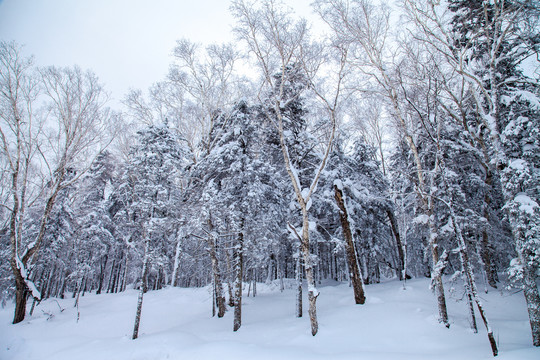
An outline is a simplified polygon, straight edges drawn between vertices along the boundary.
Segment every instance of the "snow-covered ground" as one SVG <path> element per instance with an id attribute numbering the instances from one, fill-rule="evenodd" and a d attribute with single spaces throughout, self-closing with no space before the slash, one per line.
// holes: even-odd
<path id="1" fill-rule="evenodd" d="M 294 318 L 294 291 L 287 288 L 282 294 L 276 285 L 259 284 L 257 297 L 244 298 L 242 327 L 237 333 L 232 331 L 232 310 L 223 319 L 211 318 L 211 297 L 207 288 L 197 289 L 168 288 L 147 293 L 144 300 L 139 340 L 130 340 L 138 294 L 134 289 L 121 294 L 86 295 L 80 298 L 80 317 L 77 323 L 77 309 L 73 308 L 74 300 L 70 298 L 62 300 L 49 299 L 38 306 L 33 315 L 20 324 L 12 325 L 13 305 L 0 310 L 0 359 L 38 360 L 131 359 L 135 360 L 172 359 L 366 359 L 492 359 L 487 336 L 479 318 L 479 334 L 474 334 L 469 328 L 465 303 L 460 290 L 447 295 L 451 325 L 448 330 L 437 322 L 435 301 L 428 288 L 429 282 L 425 279 L 408 281 L 405 290 L 401 282 L 391 281 L 367 287 L 367 304 L 358 306 L 353 303 L 352 289 L 345 284 L 328 282 L 319 287 L 321 294 L 318 300 L 319 333 L 315 337 L 311 336 L 307 314 L 307 301 L 304 301 L 305 318 Z M 532 347 L 526 309 L 522 293 L 492 290 L 489 294 L 481 294 L 499 345 L 500 353 L 498 358 L 515 360 L 540 359 L 540 349 Z"/>

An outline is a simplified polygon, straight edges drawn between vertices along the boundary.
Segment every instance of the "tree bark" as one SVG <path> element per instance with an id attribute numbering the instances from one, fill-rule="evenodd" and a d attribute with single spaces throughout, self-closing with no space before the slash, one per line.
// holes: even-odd
<path id="1" fill-rule="evenodd" d="M 301 265 L 300 254 L 299 253 L 296 262 L 296 313 L 296 317 L 300 318 L 303 314 L 302 295 L 302 269 Z"/>
<path id="2" fill-rule="evenodd" d="M 212 269 L 214 280 L 216 292 L 216 302 L 218 309 L 218 317 L 220 318 L 224 316 L 226 311 L 225 301 L 225 297 L 223 295 L 223 289 L 220 275 L 219 266 L 214 239 L 208 237 L 207 241 L 209 248 L 210 258 L 211 256 Z"/>
<path id="3" fill-rule="evenodd" d="M 108 254 L 105 254 L 100 264 L 100 272 L 98 282 L 98 288 L 96 292 L 96 294 L 101 294 L 104 280 L 105 276 L 105 272 L 108 260 Z"/>
<path id="4" fill-rule="evenodd" d="M 238 235 L 238 242 L 234 250 L 235 266 L 235 271 L 236 275 L 235 284 L 234 309 L 234 318 L 233 331 L 239 330 L 241 326 L 241 316 L 242 296 L 243 274 L 243 234 L 241 231 Z"/>
<path id="5" fill-rule="evenodd" d="M 437 299 L 438 308 L 439 314 L 439 321 L 442 322 L 448 329 L 450 326 L 448 316 L 443 283 L 442 279 L 442 275 L 444 270 L 444 266 L 439 262 L 440 258 L 438 250 L 437 241 L 437 233 L 434 225 L 431 220 L 427 220 L 429 221 L 430 235 L 430 249 L 432 258 L 433 268 L 431 272 L 432 282 L 435 292 Z"/>
<path id="6" fill-rule="evenodd" d="M 16 276 L 15 282 L 16 286 L 16 303 L 13 324 L 16 324 L 23 321 L 25 317 L 28 293 L 26 285 L 23 278 L 20 276 L 19 272 L 15 272 Z"/>
<path id="7" fill-rule="evenodd" d="M 496 272 L 492 264 L 491 257 L 488 232 L 485 228 L 482 232 L 481 251 L 481 258 L 483 263 L 484 269 L 488 283 L 492 288 L 497 288 Z M 489 225 L 489 209 L 491 202 L 490 193 L 492 185 L 492 180 L 493 176 L 487 164 L 485 167 L 486 175 L 484 182 L 487 187 L 486 192 L 484 196 L 484 217 Z"/>
<path id="8" fill-rule="evenodd" d="M 396 246 L 398 253 L 398 278 L 401 280 L 406 279 L 407 275 L 405 271 L 405 261 L 404 248 L 402 243 L 400 234 L 398 224 L 393 211 L 391 209 L 387 209 L 387 213 L 393 234 L 396 241 Z"/>
<path id="9" fill-rule="evenodd" d="M 180 265 L 180 260 L 182 243 L 180 238 L 177 241 L 175 256 L 175 260 L 174 263 L 172 276 L 171 283 L 172 286 L 175 287 L 178 285 L 178 273 Z"/>
<path id="10" fill-rule="evenodd" d="M 144 255 L 143 266 L 141 274 L 141 284 L 138 296 L 137 308 L 136 313 L 133 333 L 132 338 L 134 340 L 138 338 L 139 327 L 140 323 L 142 307 L 144 294 L 146 292 L 147 280 L 148 266 L 149 258 L 148 260 L 149 246 L 149 241 L 147 238 L 145 241 L 145 248 Z"/>
<path id="11" fill-rule="evenodd" d="M 318 331 L 318 324 L 316 308 L 316 301 L 319 295 L 315 282 L 313 265 L 309 245 L 309 225 L 307 209 L 304 205 L 303 212 L 303 229 L 301 246 L 301 250 L 303 255 L 306 278 L 308 286 L 308 298 L 309 306 L 308 313 L 310 318 L 311 330 L 312 335 L 315 336 Z"/>
<path id="12" fill-rule="evenodd" d="M 530 267 L 524 267 L 524 276 L 523 281 L 524 295 L 526 300 L 532 334 L 533 341 L 533 345 L 537 347 L 540 346 L 540 311 L 539 307 L 540 303 L 540 298 L 538 288 L 535 280 L 536 274 L 532 271 Z"/>
<path id="13" fill-rule="evenodd" d="M 347 262 L 349 271 L 349 275 L 352 285 L 356 304 L 364 304 L 366 299 L 358 266 L 353 238 L 348 217 L 348 213 L 342 191 L 334 184 L 335 198 L 337 205 L 340 210 L 340 217 L 343 233 L 345 240 L 345 247 L 347 255 Z"/>

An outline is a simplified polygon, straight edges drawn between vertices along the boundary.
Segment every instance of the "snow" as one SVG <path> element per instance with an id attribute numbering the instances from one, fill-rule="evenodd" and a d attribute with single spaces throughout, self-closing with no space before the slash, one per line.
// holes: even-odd
<path id="1" fill-rule="evenodd" d="M 524 170 L 526 166 L 526 161 L 522 159 L 515 159 L 517 160 L 513 160 L 509 163 L 509 167 L 515 170 Z"/>
<path id="2" fill-rule="evenodd" d="M 0 310 L 0 360 L 77 359 L 153 360 L 170 359 L 366 359 L 374 360 L 441 359 L 493 359 L 484 328 L 476 335 L 469 329 L 467 307 L 459 287 L 447 299 L 451 325 L 450 330 L 438 323 L 436 301 L 428 288 L 429 279 L 414 279 L 404 284 L 394 280 L 375 285 L 366 286 L 367 300 L 366 305 L 355 305 L 352 290 L 345 283 L 323 282 L 317 302 L 318 307 L 319 333 L 312 337 L 307 312 L 308 301 L 304 301 L 305 317 L 295 318 L 295 294 L 292 280 L 286 281 L 287 289 L 281 294 L 278 282 L 268 284 L 257 283 L 258 297 L 244 298 L 242 326 L 238 332 L 232 332 L 233 312 L 231 308 L 222 319 L 211 317 L 211 294 L 207 288 L 189 289 L 169 287 L 163 290 L 147 292 L 143 306 L 139 340 L 130 340 L 137 300 L 137 290 L 131 290 L 118 294 L 87 295 L 79 299 L 80 319 L 77 323 L 77 309 L 73 308 L 73 299 L 47 299 L 35 308 L 34 314 L 20 324 L 12 325 L 13 305 Z M 540 349 L 532 346 L 526 307 L 522 293 L 494 290 L 487 294 L 482 294 L 482 299 L 500 347 L 500 360 L 535 360 L 540 358 Z"/>
<path id="3" fill-rule="evenodd" d="M 27 286 L 31 293 L 34 298 L 40 300 L 41 298 L 41 294 L 40 292 L 32 281 L 28 279 L 26 269 L 24 265 L 18 256 L 15 257 L 17 267 Z"/>
<path id="4" fill-rule="evenodd" d="M 514 201 L 519 204 L 519 207 L 520 211 L 529 213 L 530 215 L 534 215 L 534 209 L 539 207 L 538 203 L 537 203 L 527 195 L 524 193 L 520 193 L 515 196 Z"/>
<path id="5" fill-rule="evenodd" d="M 540 101 L 537 95 L 529 91 L 524 90 L 520 90 L 516 92 L 518 97 L 519 96 L 524 100 L 528 101 L 532 107 L 536 109 L 540 109 Z"/>
<path id="6" fill-rule="evenodd" d="M 427 224 L 429 219 L 428 215 L 424 214 L 423 214 L 416 216 L 413 220 L 412 219 L 413 223 L 422 224 Z"/>

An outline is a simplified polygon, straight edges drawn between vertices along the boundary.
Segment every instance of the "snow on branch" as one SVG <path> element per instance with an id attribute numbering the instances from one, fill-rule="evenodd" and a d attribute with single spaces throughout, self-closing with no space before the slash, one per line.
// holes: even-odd
<path id="1" fill-rule="evenodd" d="M 33 297 L 37 300 L 41 300 L 41 294 L 35 285 L 32 281 L 28 279 L 28 277 L 26 269 L 24 265 L 20 259 L 18 255 L 17 255 L 15 261 L 16 259 L 16 263 L 17 269 L 18 269 L 20 274 L 24 280 L 26 285 L 30 291 Z"/>

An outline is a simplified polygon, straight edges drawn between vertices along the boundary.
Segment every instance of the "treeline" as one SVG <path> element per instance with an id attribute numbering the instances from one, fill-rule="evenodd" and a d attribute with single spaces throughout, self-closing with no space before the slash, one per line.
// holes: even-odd
<path id="1" fill-rule="evenodd" d="M 23 321 L 28 297 L 36 304 L 44 298 L 124 291 L 128 287 L 141 290 L 133 338 L 137 337 L 145 291 L 169 286 L 213 286 L 214 314 L 223 316 L 228 305 L 234 307 L 234 331 L 240 329 L 243 286 L 255 295 L 257 282 L 296 279 L 296 315 L 302 316 L 302 279 L 306 279 L 312 335 L 319 331 L 316 312 L 317 286 L 324 278 L 351 282 L 356 304 L 365 303 L 364 285 L 388 278 L 431 277 L 441 322 L 448 327 L 445 281 L 463 282 L 473 329 L 477 332 L 476 313 L 485 325 L 494 356 L 498 350 L 478 292 L 508 285 L 523 287 L 535 346 L 540 346 L 540 300 L 537 283 L 540 254 L 539 226 L 540 164 L 540 107 L 536 57 L 539 49 L 538 5 L 531 1 L 492 2 L 451 0 L 445 5 L 407 0 L 400 5 L 402 32 L 392 28 L 390 9 L 367 1 L 319 0 L 312 7 L 326 26 L 325 39 L 312 37 L 307 21 L 296 18 L 282 3 L 233 1 L 230 9 L 238 21 L 235 31 L 243 47 L 228 45 L 201 47 L 186 40 L 178 41 L 168 78 L 153 85 L 147 93 L 132 91 L 125 97 L 123 114 L 105 108 L 103 91 L 94 75 L 76 68 L 35 68 L 16 43 L 2 42 L 0 53 L 2 172 L 1 284 L 3 301 L 16 297 L 15 323 Z M 260 76 L 255 80 L 247 77 L 246 67 Z"/>

